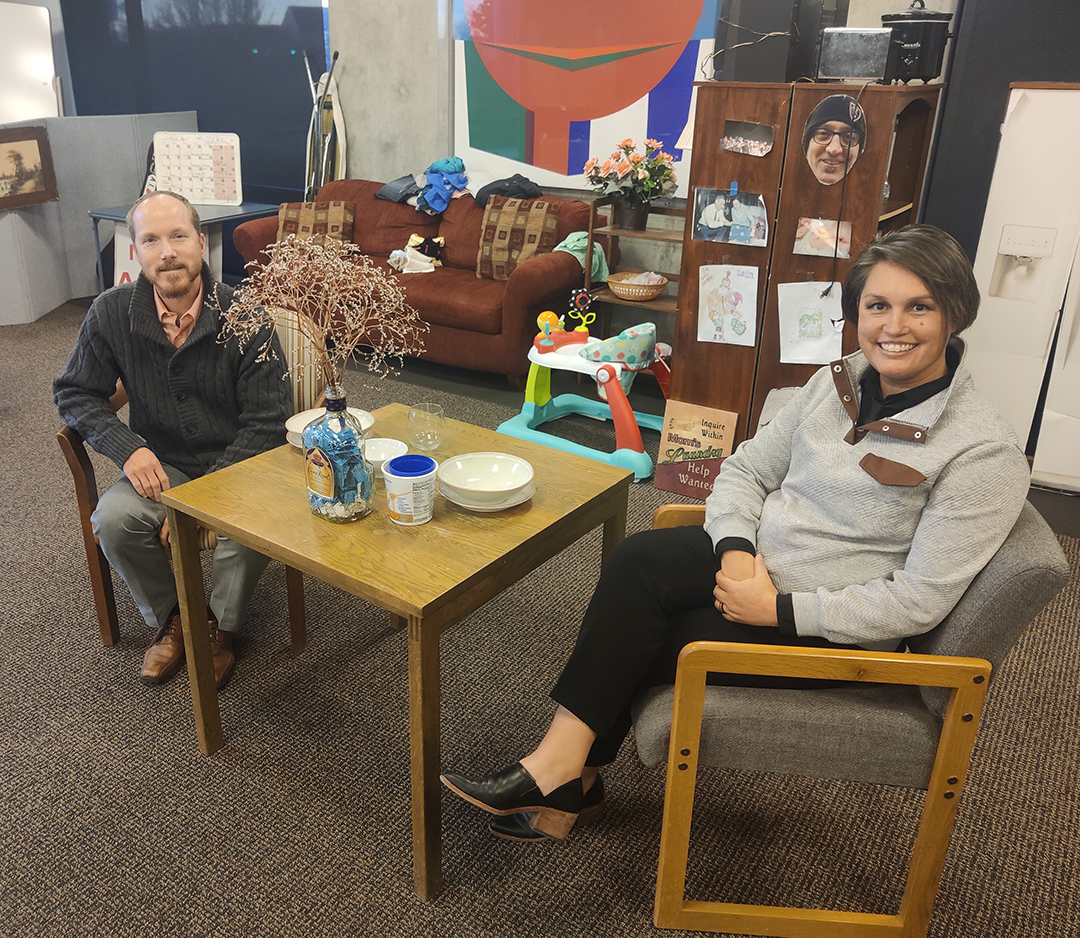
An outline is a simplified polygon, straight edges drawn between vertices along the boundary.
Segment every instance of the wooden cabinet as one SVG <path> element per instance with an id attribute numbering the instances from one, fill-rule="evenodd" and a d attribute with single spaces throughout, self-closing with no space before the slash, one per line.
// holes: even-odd
<path id="1" fill-rule="evenodd" d="M 682 228 L 665 228 L 653 227 L 642 230 L 626 229 L 606 222 L 614 213 L 613 196 L 605 196 L 592 201 L 590 211 L 589 234 L 585 268 L 585 286 L 594 296 L 594 301 L 658 311 L 673 314 L 677 311 L 677 296 L 665 293 L 650 301 L 633 301 L 621 299 L 601 285 L 594 286 L 591 278 L 592 252 L 607 243 L 610 272 L 643 272 L 642 268 L 620 265 L 621 253 L 620 243 L 621 239 L 663 242 L 682 245 L 684 234 Z M 687 213 L 682 208 L 653 205 L 650 209 L 650 217 L 671 216 L 681 218 Z M 680 273 L 656 270 L 676 286 L 680 278 Z M 606 208 L 606 214 L 599 211 Z"/>
<path id="2" fill-rule="evenodd" d="M 801 281 L 842 282 L 852 261 L 880 230 L 916 220 L 940 85 L 901 86 L 800 83 L 794 84 L 699 82 L 688 205 L 693 206 L 696 188 L 725 189 L 737 182 L 739 191 L 761 194 L 769 219 L 768 241 L 764 247 L 693 239 L 693 210 L 686 223 L 669 397 L 738 413 L 736 444 L 752 433 L 769 389 L 803 384 L 820 366 L 781 363 L 777 284 Z M 758 267 L 757 340 L 754 347 L 698 342 L 698 269 L 715 263 Z M 817 103 L 834 94 L 857 96 L 867 123 L 867 143 L 843 181 L 827 186 L 818 182 L 805 157 L 802 140 L 804 124 Z M 793 250 L 800 217 L 851 222 L 850 258 L 796 254 Z M 771 125 L 774 139 L 772 149 L 762 157 L 721 149 L 726 120 Z M 844 326 L 844 354 L 856 348 L 855 330 Z M 889 199 L 882 204 L 886 179 L 889 183 Z"/>

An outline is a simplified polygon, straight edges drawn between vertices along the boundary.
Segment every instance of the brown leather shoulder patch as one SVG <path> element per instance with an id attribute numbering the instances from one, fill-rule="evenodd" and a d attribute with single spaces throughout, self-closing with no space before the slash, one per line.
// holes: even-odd
<path id="1" fill-rule="evenodd" d="M 916 469 L 901 463 L 893 461 L 872 453 L 867 453 L 860 462 L 860 466 L 879 482 L 886 485 L 906 487 L 915 487 L 925 481 L 926 477 Z"/>

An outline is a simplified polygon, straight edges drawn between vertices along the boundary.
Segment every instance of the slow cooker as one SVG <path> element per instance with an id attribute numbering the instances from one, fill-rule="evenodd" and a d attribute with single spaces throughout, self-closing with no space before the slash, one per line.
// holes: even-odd
<path id="1" fill-rule="evenodd" d="M 904 12 L 881 15 L 882 25 L 891 28 L 892 32 L 883 80 L 886 84 L 898 80 L 904 82 L 917 79 L 927 81 L 937 77 L 941 72 L 946 44 L 949 37 L 948 29 L 952 14 L 925 10 L 924 0 L 912 0 L 910 8 Z"/>

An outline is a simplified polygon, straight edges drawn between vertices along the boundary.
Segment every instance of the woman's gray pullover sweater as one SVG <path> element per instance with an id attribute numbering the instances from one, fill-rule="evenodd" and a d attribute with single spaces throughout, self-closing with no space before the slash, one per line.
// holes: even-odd
<path id="1" fill-rule="evenodd" d="M 894 649 L 900 639 L 930 630 L 945 617 L 1003 541 L 1017 519 L 1029 486 L 1029 468 L 1010 425 L 976 390 L 962 359 L 948 388 L 888 420 L 856 429 L 859 381 L 869 364 L 861 351 L 820 369 L 776 417 L 725 461 L 707 502 L 705 527 L 715 545 L 723 537 L 742 537 L 755 544 L 779 593 L 791 593 L 797 634 L 879 649 Z M 961 339 L 951 340 L 963 352 Z"/>

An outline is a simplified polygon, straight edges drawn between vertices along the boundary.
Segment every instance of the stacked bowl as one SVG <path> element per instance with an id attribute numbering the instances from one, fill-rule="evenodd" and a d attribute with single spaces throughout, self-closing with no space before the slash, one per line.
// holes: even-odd
<path id="1" fill-rule="evenodd" d="M 460 507 L 475 511 L 500 511 L 527 502 L 535 492 L 533 467 L 521 457 L 495 452 L 466 453 L 445 460 L 437 471 L 438 491 L 448 500 Z"/>

